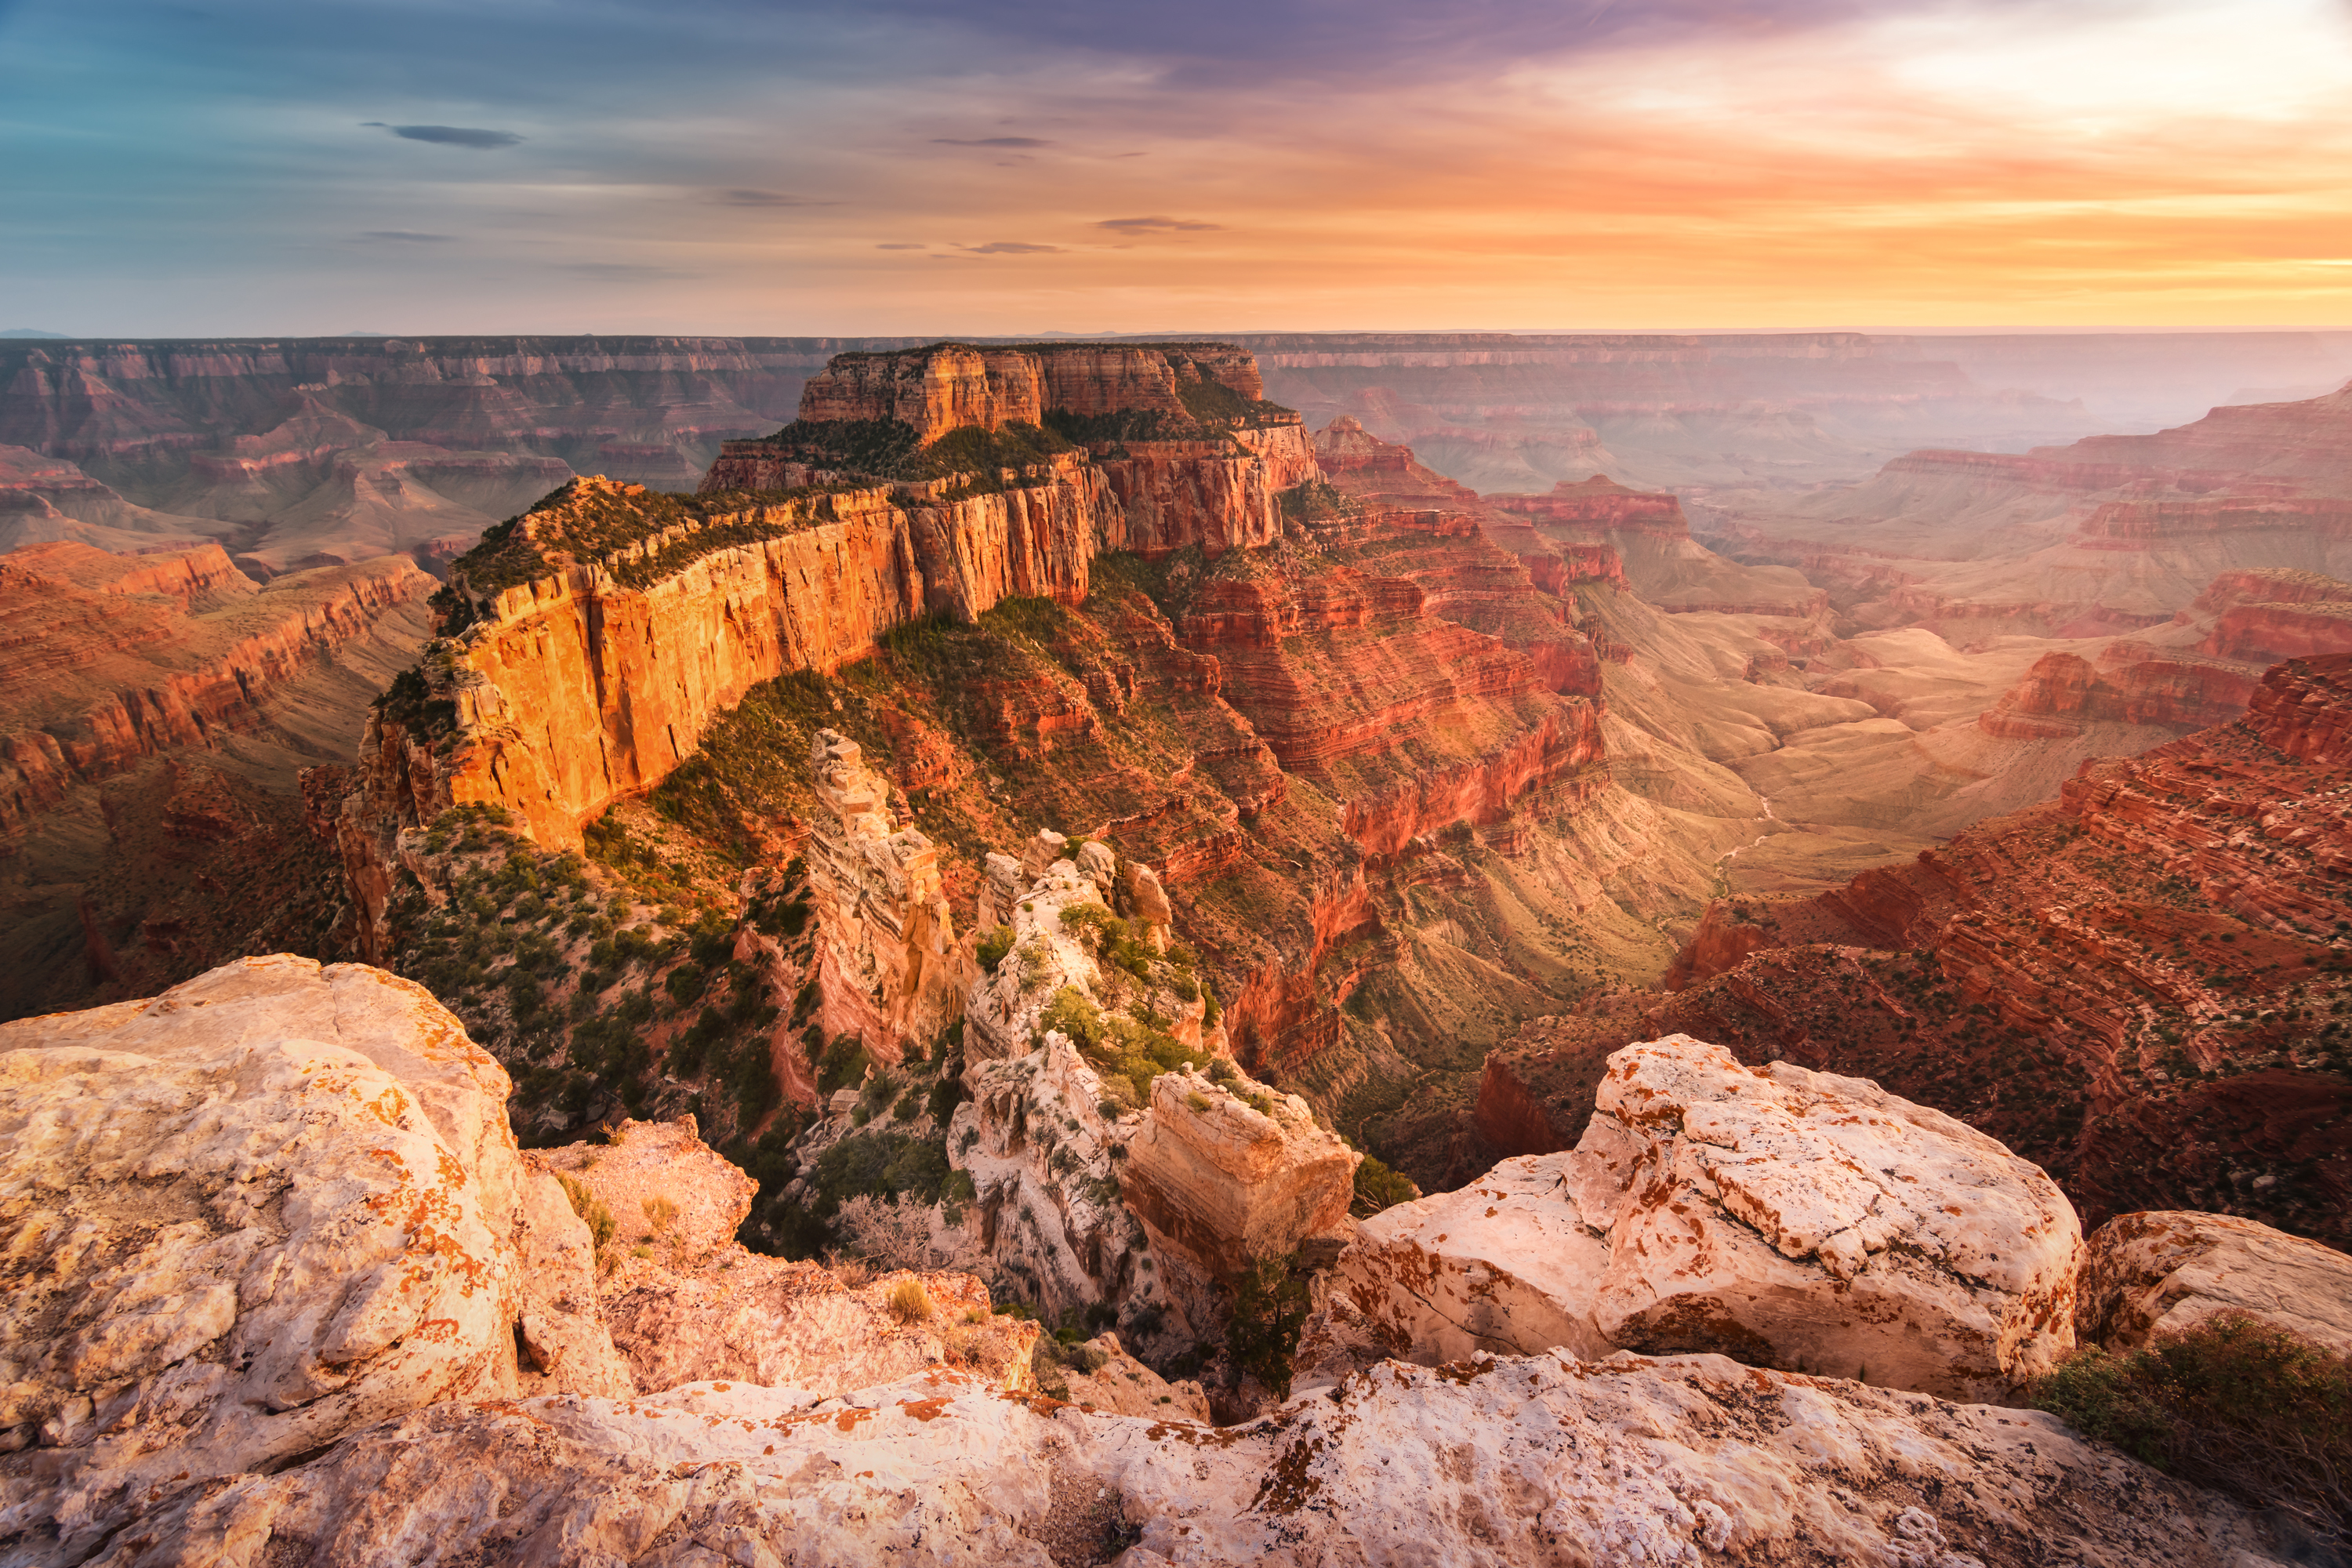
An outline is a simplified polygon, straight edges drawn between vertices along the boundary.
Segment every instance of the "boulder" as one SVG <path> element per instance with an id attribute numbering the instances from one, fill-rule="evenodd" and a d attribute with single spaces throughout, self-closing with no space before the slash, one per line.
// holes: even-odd
<path id="1" fill-rule="evenodd" d="M 731 1248 L 758 1194 L 758 1183 L 700 1140 L 696 1118 L 688 1114 L 668 1122 L 622 1121 L 609 1130 L 603 1143 L 583 1142 L 524 1154 L 525 1164 L 572 1182 L 613 1215 L 614 1243 L 623 1247 L 643 1244 L 681 1267 L 691 1267 Z"/>
<path id="2" fill-rule="evenodd" d="M 688 1567 L 725 1563 L 968 1564 L 1266 1564 L 1773 1563 L 1784 1568 L 1954 1568 L 2050 1563 L 2079 1568 L 2260 1568 L 2271 1548 L 2260 1527 L 2233 1507 L 2073 1436 L 2053 1418 L 1754 1369 L 1712 1355 L 1593 1365 L 1544 1354 L 1429 1369 L 1392 1363 L 1239 1429 L 1080 1409 L 1045 1397 L 1014 1397 L 944 1369 L 853 1396 L 818 1401 L 803 1391 L 706 1384 L 627 1402 L 572 1398 L 432 1406 L 352 1437 L 307 1465 L 159 1508 L 113 1542 L 108 1568 L 205 1563 L 382 1563 L 433 1560 Z"/>
<path id="3" fill-rule="evenodd" d="M 2072 1208 L 2045 1173 L 1968 1126 L 1861 1081 L 1779 1063 L 1750 1070 L 1720 1047 L 1675 1035 L 1612 1053 L 1589 1123 L 1576 1150 L 1505 1161 L 1475 1184 L 1375 1215 L 1319 1290 L 1326 1321 L 1306 1342 L 1328 1377 L 1352 1347 L 1430 1362 L 1484 1350 L 1715 1351 L 1757 1365 L 1828 1373 L 1952 1397 L 1997 1397 L 2050 1366 L 2074 1344 L 2074 1276 L 2082 1239 Z"/>
<path id="4" fill-rule="evenodd" d="M 622 1394 L 628 1386 L 593 1315 L 587 1234 L 553 1181 L 527 1173 L 506 1126 L 507 1075 L 421 987 L 376 970 L 280 956 L 232 963 L 152 999 L 0 1025 L 0 1215 L 10 1288 L 0 1298 L 0 1433 L 12 1452 L 38 1445 L 38 1463 L 12 1467 L 0 1494 L 0 1531 L 12 1561 L 79 1560 L 114 1530 L 181 1489 L 286 1463 L 362 1426 L 441 1399 L 509 1397 L 551 1389 Z"/>
<path id="5" fill-rule="evenodd" d="M 969 1273 L 896 1271 L 854 1286 L 825 1268 L 734 1250 L 701 1267 L 679 1270 L 652 1258 L 623 1258 L 604 1283 L 602 1315 L 640 1391 L 649 1393 L 711 1380 L 816 1390 L 826 1394 L 889 1383 L 930 1367 L 956 1369 L 992 1385 L 1017 1392 L 1032 1388 L 1031 1357 L 1038 1325 L 992 1314 L 988 1289 Z M 923 1286 L 929 1315 L 903 1319 L 892 1307 L 893 1291 L 909 1279 Z"/>
<path id="6" fill-rule="evenodd" d="M 1184 1378 L 1171 1383 L 1126 1351 L 1118 1335 L 1108 1331 L 1089 1341 L 1059 1352 L 1060 1364 L 1050 1375 L 1056 1382 L 1040 1381 L 1045 1391 L 1086 1410 L 1208 1424 L 1213 1420 L 1209 1398 L 1199 1382 Z"/>
<path id="7" fill-rule="evenodd" d="M 2215 1214 L 2162 1211 L 2119 1215 L 2089 1237 L 2076 1289 L 2075 1327 L 2080 1339 L 2117 1352 L 2139 1348 L 2159 1334 L 2180 1331 L 2221 1312 L 2242 1312 L 2341 1354 L 2352 1355 L 2352 1256 L 2247 1219 Z"/>
<path id="8" fill-rule="evenodd" d="M 992 1316 L 989 1291 L 971 1275 L 949 1271 L 899 1272 L 855 1285 L 820 1266 L 751 1253 L 735 1239 L 759 1190 L 752 1178 L 700 1141 L 694 1117 L 662 1123 L 623 1121 L 602 1143 L 581 1143 L 526 1155 L 528 1162 L 565 1177 L 613 1218 L 613 1235 L 599 1263 L 596 1308 L 636 1392 L 652 1393 L 691 1383 L 719 1380 L 835 1391 L 890 1382 L 929 1366 L 957 1366 L 1013 1389 L 1027 1388 L 1036 1325 Z M 904 1319 L 891 1308 L 892 1290 L 910 1277 L 924 1287 L 929 1315 Z"/>
<path id="9" fill-rule="evenodd" d="M 1255 1258 L 1287 1257 L 1310 1235 L 1331 1230 L 1346 1218 L 1360 1156 L 1332 1132 L 1317 1125 L 1306 1102 L 1239 1076 L 1223 1084 L 1190 1069 L 1162 1074 L 1153 1081 L 1150 1112 L 1129 1140 L 1121 1178 L 1122 1196 L 1145 1225 L 1155 1245 L 1172 1242 L 1214 1275 L 1235 1275 Z"/>

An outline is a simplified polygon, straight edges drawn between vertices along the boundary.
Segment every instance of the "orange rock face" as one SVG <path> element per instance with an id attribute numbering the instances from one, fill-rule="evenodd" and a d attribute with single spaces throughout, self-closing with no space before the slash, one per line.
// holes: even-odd
<path id="1" fill-rule="evenodd" d="M 1190 422 L 1181 388 L 1207 381 L 1255 403 L 1265 396 L 1255 362 L 1246 352 L 1214 343 L 1133 346 L 1102 344 L 982 347 L 949 343 L 914 352 L 841 354 L 807 383 L 799 416 L 809 421 L 887 420 L 911 426 L 924 443 L 956 428 L 973 426 L 992 430 L 1009 423 L 1041 424 L 1051 411 L 1082 416 L 1127 411 L 1158 412 Z"/>

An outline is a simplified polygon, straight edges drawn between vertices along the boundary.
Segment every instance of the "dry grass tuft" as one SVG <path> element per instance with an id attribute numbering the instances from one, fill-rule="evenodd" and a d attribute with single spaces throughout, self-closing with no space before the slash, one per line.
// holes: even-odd
<path id="1" fill-rule="evenodd" d="M 908 1324 L 929 1321 L 933 1317 L 935 1309 L 926 1288 L 919 1279 L 909 1277 L 899 1280 L 891 1289 L 887 1300 L 887 1309 L 898 1322 Z"/>

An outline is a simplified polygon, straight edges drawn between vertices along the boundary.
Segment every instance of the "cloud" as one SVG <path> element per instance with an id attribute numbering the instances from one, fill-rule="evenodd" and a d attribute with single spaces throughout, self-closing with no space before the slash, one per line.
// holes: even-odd
<path id="1" fill-rule="evenodd" d="M 453 241 L 457 237 L 444 234 L 401 230 L 363 231 L 360 237 L 368 241 L 399 243 L 438 243 Z"/>
<path id="2" fill-rule="evenodd" d="M 558 270 L 590 279 L 617 281 L 682 279 L 696 275 L 670 268 L 651 265 L 601 262 L 558 263 Z"/>
<path id="3" fill-rule="evenodd" d="M 841 205 L 835 202 L 808 198 L 783 193 L 751 188 L 730 188 L 720 193 L 719 199 L 723 205 L 759 207 L 817 206 Z"/>
<path id="4" fill-rule="evenodd" d="M 934 138 L 930 140 L 936 144 L 972 147 L 1029 149 L 1055 145 L 1050 141 L 1029 137 L 1009 136 L 976 139 Z"/>
<path id="5" fill-rule="evenodd" d="M 906 242 L 887 242 L 877 244 L 875 248 L 884 250 L 919 250 L 925 249 L 926 246 L 920 243 Z"/>
<path id="6" fill-rule="evenodd" d="M 1134 234 L 1181 231 L 1211 231 L 1222 229 L 1223 226 L 1200 221 L 1181 220 L 1166 216 L 1145 216 L 1100 221 L 1094 227 L 1127 234 Z"/>
<path id="7" fill-rule="evenodd" d="M 497 130 L 435 125 L 389 125 L 383 122 L 364 122 L 381 126 L 398 138 L 439 144 L 460 146 L 477 150 L 490 150 L 516 145 L 524 140 L 520 134 Z"/>
<path id="8" fill-rule="evenodd" d="M 975 255 L 1004 255 L 1062 254 L 1064 247 L 1022 242 L 992 242 L 980 246 L 958 246 L 958 249 Z"/>

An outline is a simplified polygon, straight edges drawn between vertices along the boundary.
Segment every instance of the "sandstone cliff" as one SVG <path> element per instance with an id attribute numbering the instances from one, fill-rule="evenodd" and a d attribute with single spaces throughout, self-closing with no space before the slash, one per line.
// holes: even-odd
<path id="1" fill-rule="evenodd" d="M 1265 401 L 1257 366 L 1249 353 L 1223 343 L 1034 345 L 983 347 L 950 343 L 913 352 L 839 353 L 808 383 L 801 397 L 800 418 L 812 421 L 891 421 L 910 426 L 925 444 L 958 427 L 994 429 L 1008 424 L 1043 425 L 1051 411 L 1079 416 L 1139 414 L 1189 425 L 1203 387 L 1221 389 L 1249 404 Z"/>
<path id="2" fill-rule="evenodd" d="M 821 1000 L 820 1023 L 829 1037 L 855 1033 L 879 1060 L 896 1061 L 908 1038 L 927 1043 L 961 1017 L 971 965 L 959 949 L 931 842 L 910 826 L 895 827 L 889 784 L 864 765 L 859 747 L 833 731 L 819 731 L 813 763 L 818 797 L 825 808 L 814 826 L 806 853 L 822 945 L 816 977 Z"/>

